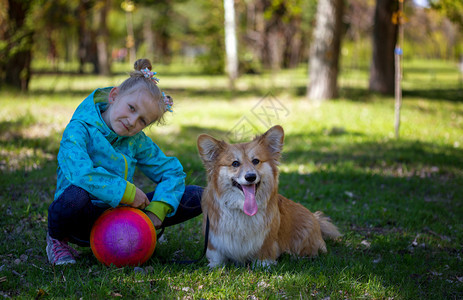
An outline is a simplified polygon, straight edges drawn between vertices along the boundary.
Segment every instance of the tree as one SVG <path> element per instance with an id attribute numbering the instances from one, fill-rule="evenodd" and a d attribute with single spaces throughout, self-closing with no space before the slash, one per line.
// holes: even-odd
<path id="1" fill-rule="evenodd" d="M 447 16 L 451 21 L 459 27 L 459 35 L 462 36 L 463 26 L 463 0 L 430 0 L 431 7 L 441 12 Z M 457 51 L 459 56 L 460 62 L 463 63 L 463 51 L 460 47 Z"/>
<path id="2" fill-rule="evenodd" d="M 394 49 L 396 45 L 397 37 L 397 25 L 392 22 L 393 13 L 397 10 L 397 0 L 377 0 L 375 9 L 373 33 L 373 48 L 372 61 L 370 67 L 369 91 L 378 92 L 384 94 L 394 94 L 395 80 L 395 74 Z"/>
<path id="3" fill-rule="evenodd" d="M 26 91 L 28 87 L 31 75 L 31 62 L 34 30 L 27 20 L 28 15 L 31 9 L 34 4 L 34 0 L 4 0 L 0 2 L 4 8 L 0 9 L 5 16 L 0 22 L 0 81 L 5 84 Z"/>
<path id="4" fill-rule="evenodd" d="M 447 15 L 450 20 L 460 26 L 460 28 L 463 28 L 463 1 L 461 0 L 430 0 L 431 7 L 440 11 L 446 15 Z"/>
<path id="5" fill-rule="evenodd" d="M 96 48 L 94 36 L 91 29 L 88 25 L 89 22 L 88 18 L 93 4 L 91 0 L 79 0 L 76 13 L 77 17 L 78 29 L 78 47 L 79 69 L 79 73 L 83 73 L 85 63 L 90 62 L 94 65 L 94 72 L 98 74 L 98 65 L 97 61 Z"/>
<path id="6" fill-rule="evenodd" d="M 233 91 L 234 87 L 234 83 L 238 76 L 238 57 L 236 31 L 234 0 L 224 0 L 225 26 L 225 38 L 226 60 L 226 69 L 230 84 L 230 87 Z"/>
<path id="7" fill-rule="evenodd" d="M 223 2 L 219 1 L 212 1 L 207 0 L 203 1 L 195 1 L 196 11 L 194 7 L 188 6 L 189 10 L 195 12 L 193 16 L 188 18 L 193 22 L 188 22 L 190 27 L 189 32 L 185 37 L 185 41 L 191 46 L 197 54 L 195 59 L 201 67 L 201 71 L 207 74 L 223 74 L 225 69 L 225 59 L 224 18 L 224 9 Z M 206 15 L 204 12 L 208 12 Z"/>
<path id="8" fill-rule="evenodd" d="M 74 16 L 78 3 L 76 0 L 41 0 L 34 10 L 33 21 L 35 31 L 38 38 L 34 38 L 34 57 L 36 57 L 37 49 L 46 49 L 46 55 L 49 65 L 55 70 L 58 66 L 58 61 L 60 54 L 60 50 L 66 47 L 71 38 L 75 36 L 77 20 Z M 36 9 L 38 5 L 41 9 Z"/>
<path id="9" fill-rule="evenodd" d="M 307 98 L 314 100 L 324 100 L 337 97 L 337 79 L 339 67 L 339 59 L 342 31 L 343 0 L 319 0 L 317 8 L 316 23 L 314 31 L 312 44 L 310 49 L 309 68 L 309 81 L 307 91 Z"/>
<path id="10" fill-rule="evenodd" d="M 100 0 L 96 5 L 97 11 L 95 15 L 96 35 L 97 60 L 98 62 L 98 74 L 103 75 L 110 75 L 109 44 L 109 31 L 107 23 L 107 17 L 111 4 L 111 0 Z"/>
<path id="11" fill-rule="evenodd" d="M 303 49 L 305 48 L 311 28 L 310 24 L 315 11 L 313 1 L 291 0 L 254 0 L 252 1 L 244 1 L 246 5 L 243 9 L 246 15 L 244 33 L 244 38 L 247 44 L 242 48 L 247 48 L 252 57 L 265 67 L 277 70 L 283 67 L 295 67 L 300 63 L 301 59 L 304 55 Z M 249 66 L 250 71 L 254 71 L 253 67 Z"/>

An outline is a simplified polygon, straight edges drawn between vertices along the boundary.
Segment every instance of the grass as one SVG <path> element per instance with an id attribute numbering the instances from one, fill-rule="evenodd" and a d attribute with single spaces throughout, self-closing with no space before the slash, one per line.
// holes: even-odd
<path id="1" fill-rule="evenodd" d="M 76 265 L 54 268 L 47 263 L 45 237 L 47 225 L 47 209 L 52 200 L 55 187 L 56 157 L 62 132 L 77 105 L 95 88 L 120 83 L 126 75 L 107 77 L 44 74 L 34 76 L 29 94 L 0 91 L 0 207 L 2 212 L 0 238 L 0 295 L 6 298 L 172 298 L 195 299 L 261 298 L 371 299 L 461 299 L 463 295 L 462 245 L 463 241 L 463 150 L 463 92 L 456 67 L 446 62 L 413 61 L 405 65 L 401 136 L 399 140 L 393 138 L 393 98 L 372 94 L 366 91 L 367 69 L 344 69 L 340 79 L 340 98 L 316 106 L 303 98 L 306 79 L 305 68 L 258 76 L 244 75 L 238 82 L 239 90 L 233 94 L 226 92 L 226 78 L 206 76 L 191 71 L 184 75 L 176 69 L 163 65 L 162 85 L 175 99 L 175 111 L 164 127 L 151 127 L 146 131 L 165 152 L 179 158 L 188 174 L 187 184 L 205 185 L 205 174 L 196 151 L 196 136 L 203 132 L 220 138 L 244 139 L 267 129 L 269 125 L 280 124 L 285 128 L 286 137 L 280 176 L 280 193 L 301 203 L 313 211 L 324 210 L 345 235 L 337 241 L 328 241 L 328 254 L 312 259 L 296 259 L 283 254 L 277 265 L 268 269 L 229 266 L 209 271 L 205 258 L 195 265 L 177 265 L 166 261 L 200 257 L 203 245 L 200 217 L 165 231 L 166 240 L 158 244 L 155 255 L 141 268 L 115 268 L 102 266 L 87 248 L 78 248 L 83 254 Z M 136 176 L 136 184 L 148 192 L 152 187 L 143 176 Z"/>

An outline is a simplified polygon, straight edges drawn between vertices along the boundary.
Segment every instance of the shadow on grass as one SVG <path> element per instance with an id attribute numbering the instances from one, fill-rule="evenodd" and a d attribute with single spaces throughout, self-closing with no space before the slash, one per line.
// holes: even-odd
<path id="1" fill-rule="evenodd" d="M 93 92 L 93 89 L 89 89 L 87 90 L 81 88 L 71 89 L 66 89 L 65 91 L 61 90 L 56 90 L 52 88 L 48 89 L 44 88 L 38 88 L 40 89 L 35 89 L 29 93 L 31 96 L 36 97 L 44 96 L 45 97 L 56 98 L 60 98 L 64 101 L 68 100 L 67 96 L 68 97 L 74 97 L 82 98 L 82 101 L 89 95 Z"/>
<path id="2" fill-rule="evenodd" d="M 341 286 L 343 293 L 339 298 L 362 297 L 365 290 L 379 288 L 378 298 L 387 298 L 391 295 L 406 298 L 417 298 L 429 296 L 456 298 L 463 293 L 454 284 L 456 276 L 460 276 L 458 255 L 461 251 L 461 223 L 459 218 L 463 213 L 458 197 L 463 193 L 462 177 L 452 171 L 452 167 L 462 169 L 462 155 L 457 149 L 413 141 L 366 142 L 351 144 L 345 140 L 356 133 L 342 132 L 332 135 L 321 132 L 309 132 L 303 135 L 290 135 L 286 137 L 288 147 L 283 152 L 283 164 L 304 164 L 311 161 L 315 166 L 310 172 L 282 171 L 280 177 L 280 193 L 307 206 L 311 211 L 324 210 L 340 228 L 344 235 L 340 242 L 328 242 L 329 253 L 314 259 L 292 259 L 285 255 L 279 260 L 279 264 L 270 270 L 252 271 L 246 268 L 231 267 L 220 277 L 234 285 L 241 272 L 243 276 L 267 276 L 271 273 L 282 278 L 275 285 L 290 296 L 317 291 L 323 296 L 334 295 Z M 45 243 L 46 213 L 46 209 L 51 202 L 52 188 L 56 183 L 53 175 L 57 164 L 48 164 L 25 175 L 24 171 L 6 172 L 0 191 L 6 216 L 0 222 L 3 230 L 0 236 L 17 253 L 28 253 L 30 257 L 27 265 L 14 265 L 14 257 L 4 256 L 4 264 L 29 275 L 20 280 L 35 288 L 42 283 L 43 275 L 52 278 L 53 272 L 31 276 L 31 263 L 47 271 L 50 267 L 46 264 Z M 196 137 L 203 132 L 217 137 L 226 136 L 225 131 L 198 126 L 184 126 L 176 136 L 166 135 L 156 136 L 154 140 L 165 151 L 180 158 L 190 176 L 199 176 L 204 184 L 205 174 L 196 150 Z M 157 254 L 164 260 L 197 258 L 203 248 L 200 217 L 166 230 L 168 242 L 160 245 Z M 79 273 L 85 271 L 85 279 L 95 285 L 107 287 L 117 283 L 108 279 L 107 283 L 95 284 L 95 277 L 90 269 L 103 275 L 115 271 L 100 266 L 87 248 L 82 259 L 75 267 L 74 273 L 66 273 L 68 282 L 81 281 Z M 194 266 L 163 265 L 155 256 L 147 263 L 157 272 L 168 272 L 171 277 L 184 276 L 185 272 L 204 272 L 204 277 L 209 276 L 205 260 Z M 440 171 L 407 176 L 387 175 L 382 171 L 396 164 L 408 165 L 419 171 L 431 166 L 450 170 L 445 175 L 456 177 L 451 180 L 439 180 Z M 175 294 L 165 279 L 155 279 L 157 293 Z M 132 285 L 130 292 L 134 297 L 146 295 L 146 291 Z M 48 138 L 44 138 L 34 142 L 40 149 L 47 149 Z M 30 122 L 25 120 L 10 125 L 18 129 Z M 66 293 L 82 292 L 81 286 L 69 289 Z M 124 270 L 121 276 L 131 276 L 133 268 Z M 308 150 L 304 150 L 304 142 L 310 139 L 312 143 Z M 204 282 L 204 289 L 212 289 L 213 285 Z M 412 246 L 414 239 L 425 247 Z M 15 285 L 17 276 L 12 276 L 10 285 Z M 19 143 L 31 143 L 24 139 Z M 376 168 L 378 173 L 370 172 Z M 250 291 L 256 286 L 249 286 Z"/>
<path id="3" fill-rule="evenodd" d="M 455 88 L 453 84 L 451 88 L 438 88 L 416 89 L 403 89 L 403 99 L 412 98 L 420 98 L 433 101 L 440 101 L 463 102 L 463 88 Z M 383 95 L 378 93 L 372 92 L 365 88 L 341 87 L 339 90 L 339 98 L 356 102 L 373 102 L 379 99 L 387 97 L 393 99 L 395 95 Z M 298 86 L 293 89 L 295 96 L 302 97 L 306 95 L 306 86 Z M 276 90 L 276 92 L 280 92 L 282 90 Z M 330 101 L 336 101 L 335 99 Z"/>
<path id="4" fill-rule="evenodd" d="M 245 89 L 232 91 L 225 87 L 220 86 L 204 88 L 197 87 L 193 88 L 167 88 L 164 90 L 175 98 L 202 97 L 209 99 L 234 100 L 232 99 L 251 97 L 264 97 L 271 91 L 276 97 L 282 93 L 288 93 L 296 97 L 305 97 L 308 88 L 304 85 L 287 87 L 274 85 L 270 87 L 266 86 L 262 87 L 256 84 Z M 403 89 L 403 98 L 420 98 L 434 101 L 438 100 L 440 101 L 463 102 L 463 88 L 456 88 L 453 86 L 449 88 Z M 368 103 L 386 97 L 393 98 L 394 94 L 388 95 L 383 95 L 378 93 L 372 92 L 365 88 L 345 87 L 339 87 L 339 98 L 356 102 L 363 102 Z M 43 96 L 62 97 L 65 101 L 67 97 L 80 97 L 83 99 L 91 93 L 93 89 L 84 90 L 80 87 L 63 90 L 56 90 L 52 85 L 48 88 L 42 87 L 36 88 L 28 94 L 32 96 Z"/>
<path id="5" fill-rule="evenodd" d="M 444 88 L 440 89 L 434 88 L 429 89 L 425 89 L 403 90 L 403 98 L 409 97 L 413 97 L 426 99 L 431 100 L 438 100 L 440 101 L 445 100 L 453 102 L 463 102 L 463 88 L 458 89 L 454 88 Z"/>
<path id="6" fill-rule="evenodd" d="M 200 68 L 192 66 L 187 65 L 186 68 L 183 64 L 181 67 L 169 65 L 156 64 L 156 71 L 164 76 L 207 76 Z M 77 69 L 73 70 L 55 70 L 43 68 L 37 68 L 33 70 L 33 75 L 47 75 L 64 76 L 62 75 L 79 77 L 86 76 L 98 76 L 98 74 L 91 72 L 86 72 L 80 73 Z M 130 64 L 126 64 L 127 71 L 119 70 L 121 67 L 117 65 L 117 70 L 113 70 L 109 76 L 127 76 L 128 72 L 130 71 L 132 66 Z M 221 76 L 225 76 L 224 74 L 218 74 Z"/>
<path id="7" fill-rule="evenodd" d="M 309 131 L 303 134 L 289 134 L 285 136 L 285 142 L 289 145 L 283 148 L 283 163 L 303 163 L 312 162 L 316 164 L 329 164 L 334 165 L 349 162 L 360 168 L 378 168 L 382 169 L 401 165 L 405 168 L 413 168 L 417 170 L 424 168 L 429 172 L 438 173 L 444 169 L 463 169 L 463 154 L 460 149 L 445 145 L 409 140 L 399 140 L 351 142 L 351 138 L 363 137 L 362 133 L 354 132 L 348 132 L 341 128 L 331 128 L 333 129 L 314 132 Z M 175 138 L 168 136 L 153 136 L 154 141 L 167 148 L 175 155 L 179 157 L 186 157 L 199 161 L 196 145 L 196 140 L 199 135 L 205 133 L 219 139 L 227 139 L 231 132 L 198 126 L 183 126 Z"/>
<path id="8" fill-rule="evenodd" d="M 59 140 L 62 135 L 62 132 L 51 132 L 49 135 L 41 137 L 34 137 L 34 135 L 28 136 L 27 132 L 30 127 L 38 123 L 35 117 L 28 111 L 27 111 L 25 115 L 21 116 L 13 121 L 0 121 L 0 145 L 2 149 L 27 148 L 38 150 L 56 155 L 59 148 Z"/>
<path id="9" fill-rule="evenodd" d="M 338 88 L 339 99 L 348 100 L 356 102 L 364 102 L 366 103 L 375 101 L 375 98 L 371 96 L 376 94 L 374 93 L 373 93 L 364 88 L 342 87 Z M 298 86 L 292 89 L 295 96 L 301 97 L 305 97 L 307 92 L 307 86 Z M 377 94 L 380 97 L 389 97 L 387 96 L 381 95 Z M 332 99 L 328 101 L 337 101 L 337 99 Z"/>
<path id="10" fill-rule="evenodd" d="M 455 148 L 449 145 L 442 145 L 420 141 L 406 140 L 371 141 L 357 142 L 349 142 L 349 137 L 353 137 L 358 136 L 358 133 L 342 132 L 333 134 L 323 131 L 321 132 L 308 132 L 302 135 L 288 135 L 285 139 L 287 141 L 291 140 L 290 145 L 293 150 L 283 150 L 283 156 L 286 162 L 301 162 L 309 160 L 315 163 L 335 164 L 350 161 L 360 167 L 376 167 L 383 168 L 388 166 L 401 164 L 413 168 L 434 168 L 434 172 L 439 172 L 439 168 L 450 168 L 463 169 L 463 154 L 459 148 Z M 310 143 L 310 147 L 304 143 Z"/>
<path id="11" fill-rule="evenodd" d="M 272 87 L 272 89 L 255 87 L 242 90 L 231 91 L 222 87 L 210 87 L 206 89 L 198 88 L 165 88 L 164 91 L 168 94 L 172 95 L 176 100 L 191 97 L 209 99 L 212 101 L 216 99 L 225 100 L 231 100 L 249 97 L 259 97 L 257 98 L 265 97 L 270 92 L 278 94 L 287 89 L 279 87 Z M 80 88 L 61 90 L 56 90 L 52 88 L 48 89 L 44 88 L 38 88 L 29 93 L 32 96 L 44 96 L 58 98 L 62 98 L 64 102 L 67 97 L 81 97 L 83 101 L 94 89 L 84 90 Z"/>

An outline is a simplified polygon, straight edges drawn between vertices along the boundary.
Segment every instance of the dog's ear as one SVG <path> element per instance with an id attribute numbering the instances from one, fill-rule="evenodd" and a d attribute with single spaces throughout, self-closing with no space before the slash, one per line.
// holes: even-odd
<path id="1" fill-rule="evenodd" d="M 218 155 L 225 146 L 225 142 L 216 139 L 206 134 L 201 134 L 197 140 L 197 145 L 200 156 L 207 168 L 211 166 L 216 159 Z"/>
<path id="2" fill-rule="evenodd" d="M 282 127 L 278 125 L 275 125 L 260 137 L 261 140 L 265 143 L 269 150 L 275 160 L 279 160 L 280 159 L 283 146 L 284 142 L 284 131 Z"/>

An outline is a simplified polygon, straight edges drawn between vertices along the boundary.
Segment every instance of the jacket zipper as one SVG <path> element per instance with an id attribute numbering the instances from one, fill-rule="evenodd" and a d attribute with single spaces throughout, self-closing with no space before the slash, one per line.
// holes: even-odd
<path id="1" fill-rule="evenodd" d="M 125 163 L 125 170 L 124 179 L 127 180 L 128 174 L 128 163 L 126 158 L 124 154 L 121 153 L 124 159 Z"/>

